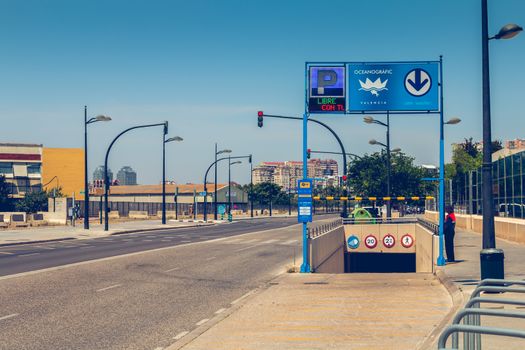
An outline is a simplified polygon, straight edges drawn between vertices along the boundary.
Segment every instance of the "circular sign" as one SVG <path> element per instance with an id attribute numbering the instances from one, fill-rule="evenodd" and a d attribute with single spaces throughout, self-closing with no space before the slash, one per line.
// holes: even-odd
<path id="1" fill-rule="evenodd" d="M 377 245 L 377 238 L 373 235 L 369 235 L 365 237 L 365 246 L 370 249 L 372 249 L 376 247 Z"/>
<path id="2" fill-rule="evenodd" d="M 414 239 L 410 234 L 406 234 L 401 237 L 401 243 L 404 248 L 411 248 L 414 243 Z"/>
<path id="3" fill-rule="evenodd" d="M 416 97 L 420 97 L 426 94 L 430 91 L 432 84 L 431 75 L 421 68 L 417 68 L 412 70 L 406 75 L 405 80 L 405 88 L 407 92 L 411 95 Z"/>
<path id="4" fill-rule="evenodd" d="M 353 235 L 349 237 L 347 241 L 348 247 L 351 249 L 356 249 L 359 247 L 360 243 L 359 239 L 357 236 Z"/>
<path id="5" fill-rule="evenodd" d="M 393 235 L 389 234 L 388 234 L 384 236 L 382 241 L 384 246 L 387 248 L 392 248 L 395 244 L 395 238 Z"/>

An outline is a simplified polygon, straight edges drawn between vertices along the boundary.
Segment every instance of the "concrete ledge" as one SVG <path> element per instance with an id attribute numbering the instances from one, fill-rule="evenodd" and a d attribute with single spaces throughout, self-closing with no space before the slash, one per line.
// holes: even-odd
<path id="1" fill-rule="evenodd" d="M 148 219 L 149 217 L 148 212 L 146 211 L 129 211 L 128 216 L 131 219 Z"/>

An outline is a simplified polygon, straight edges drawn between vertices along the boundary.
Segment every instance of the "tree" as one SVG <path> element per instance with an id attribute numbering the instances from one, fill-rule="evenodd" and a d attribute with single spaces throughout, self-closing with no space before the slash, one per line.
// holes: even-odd
<path id="1" fill-rule="evenodd" d="M 496 152 L 502 149 L 503 149 L 503 142 L 500 140 L 496 140 L 492 141 L 492 153 Z"/>
<path id="2" fill-rule="evenodd" d="M 10 211 L 12 206 L 11 204 L 9 184 L 5 181 L 5 176 L 1 175 L 0 176 L 0 211 Z"/>
<path id="3" fill-rule="evenodd" d="M 19 211 L 29 213 L 35 213 L 39 211 L 43 211 L 47 210 L 49 194 L 45 191 L 39 190 L 38 191 L 34 191 L 26 193 L 25 197 L 16 203 L 15 206 L 16 210 Z"/>
<path id="4" fill-rule="evenodd" d="M 350 163 L 349 172 L 349 181 L 352 194 L 358 196 L 387 196 L 387 155 L 385 151 L 381 151 L 369 155 L 365 155 L 359 159 L 355 159 Z M 390 194 L 393 196 L 403 196 L 426 195 L 433 192 L 434 186 L 430 183 L 421 180 L 425 175 L 425 170 L 413 164 L 414 158 L 408 156 L 403 153 L 391 153 L 391 189 Z"/>

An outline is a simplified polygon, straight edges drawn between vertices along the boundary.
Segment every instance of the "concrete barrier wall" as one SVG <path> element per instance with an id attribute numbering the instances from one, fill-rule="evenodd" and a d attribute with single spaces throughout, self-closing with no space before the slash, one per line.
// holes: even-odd
<path id="1" fill-rule="evenodd" d="M 525 220 L 513 218 L 495 217 L 495 225 L 496 237 L 519 243 L 525 244 Z M 481 234 L 483 222 L 482 217 L 478 215 L 456 214 L 457 221 L 456 226 L 458 228 L 475 232 Z M 425 211 L 425 219 L 435 222 L 438 222 L 438 212 L 429 211 Z"/>
<path id="2" fill-rule="evenodd" d="M 340 226 L 322 235 L 309 239 L 310 263 L 312 272 L 321 273 L 344 273 L 344 260 L 345 238 L 344 228 Z"/>
<path id="3" fill-rule="evenodd" d="M 433 235 L 431 231 L 428 230 L 422 226 L 416 224 L 415 227 L 416 238 L 415 242 L 416 256 L 416 272 L 421 273 L 433 273 L 439 252 L 439 236 Z"/>

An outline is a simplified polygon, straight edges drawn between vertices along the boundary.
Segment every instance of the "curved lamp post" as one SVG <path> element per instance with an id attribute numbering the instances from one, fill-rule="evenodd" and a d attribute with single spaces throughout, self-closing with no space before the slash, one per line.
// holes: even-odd
<path id="1" fill-rule="evenodd" d="M 229 158 L 228 177 L 228 214 L 231 215 L 231 208 L 232 204 L 231 195 L 231 166 L 236 164 L 240 164 L 242 163 L 241 161 L 237 161 L 231 162 L 231 158 Z"/>
<path id="2" fill-rule="evenodd" d="M 166 143 L 172 142 L 177 141 L 175 142 L 179 142 L 183 141 L 183 138 L 178 136 L 173 137 L 166 139 L 166 134 L 164 134 L 163 137 L 163 161 L 162 159 L 163 165 L 162 186 L 162 221 L 161 219 L 162 224 L 166 224 L 166 190 L 165 185 L 166 181 L 165 176 L 165 163 L 166 165 L 165 156 L 165 147 Z"/>
<path id="3" fill-rule="evenodd" d="M 217 175 L 217 156 L 223 154 L 228 154 L 232 152 L 233 151 L 229 149 L 225 149 L 218 151 L 217 148 L 217 143 L 215 143 L 215 156 L 214 177 L 214 220 L 218 220 L 217 205 L 217 180 L 218 182 Z"/>
<path id="4" fill-rule="evenodd" d="M 104 115 L 98 115 L 89 119 L 87 117 L 87 105 L 84 108 L 84 229 L 89 229 L 89 194 L 88 171 L 88 151 L 87 130 L 87 126 L 92 123 L 101 122 L 111 121 L 111 117 Z"/>
<path id="5" fill-rule="evenodd" d="M 482 95 L 483 105 L 483 150 L 482 173 L 482 211 L 483 219 L 482 242 L 482 250 L 480 251 L 481 273 L 481 279 L 488 278 L 504 279 L 504 251 L 496 248 L 495 230 L 494 217 L 494 204 L 492 188 L 492 141 L 491 132 L 490 97 L 489 60 L 489 41 L 493 39 L 509 39 L 514 37 L 524 29 L 516 24 L 508 24 L 501 28 L 499 32 L 493 37 L 489 37 L 488 32 L 488 7 L 487 0 L 481 0 L 482 16 L 482 79 L 483 91 Z M 496 257 L 496 255 L 501 255 L 501 266 L 499 259 L 491 259 L 490 256 Z"/>
<path id="6" fill-rule="evenodd" d="M 104 206 L 105 216 L 104 231 L 108 231 L 109 228 L 108 201 L 109 185 L 110 187 L 108 176 L 108 160 L 111 149 L 115 143 L 121 136 L 130 131 L 141 128 L 146 128 L 158 126 L 164 126 L 164 136 L 168 131 L 168 122 L 166 121 L 161 123 L 142 125 L 129 128 L 123 131 L 116 136 L 110 144 L 108 148 L 105 156 L 104 171 L 104 181 L 105 185 L 104 198 Z"/>

